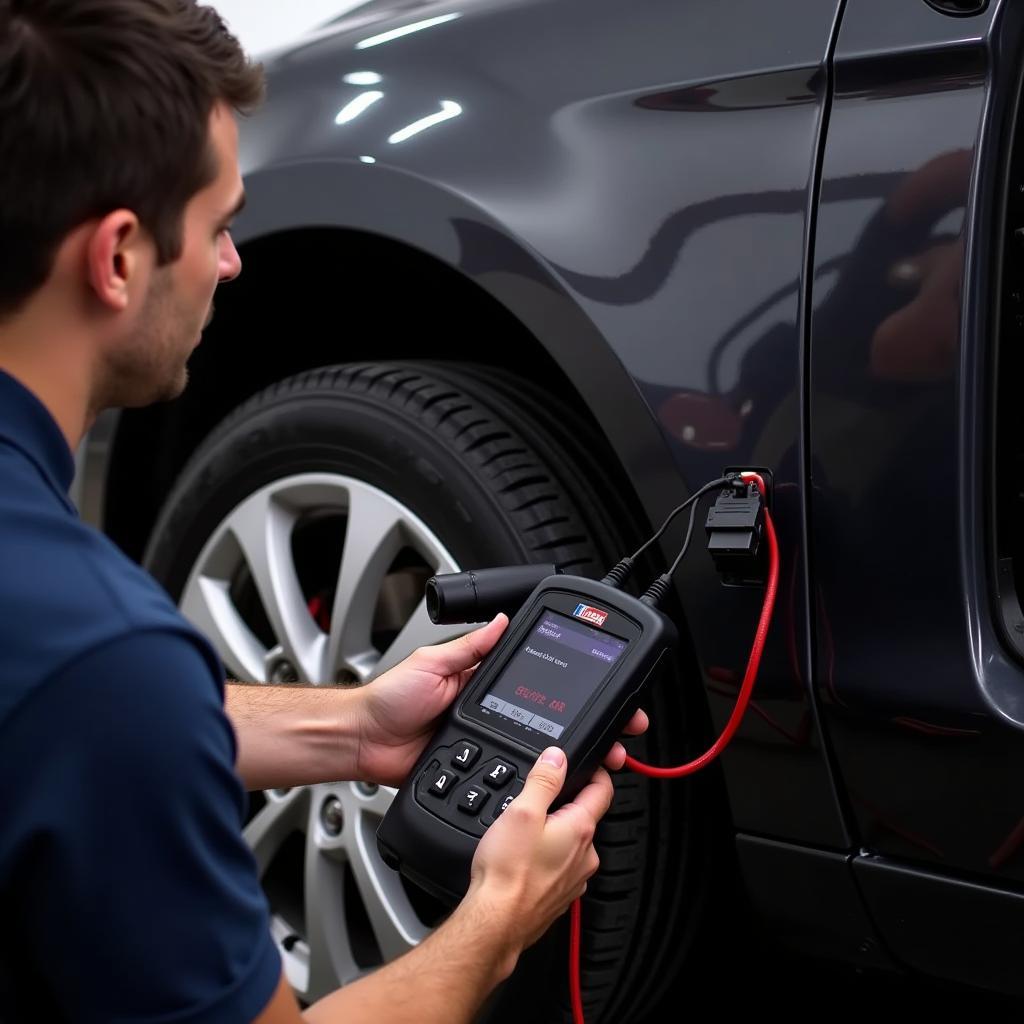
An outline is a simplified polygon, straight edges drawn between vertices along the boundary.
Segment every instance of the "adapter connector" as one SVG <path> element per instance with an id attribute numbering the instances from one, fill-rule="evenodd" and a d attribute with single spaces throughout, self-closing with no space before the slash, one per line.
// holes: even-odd
<path id="1" fill-rule="evenodd" d="M 719 496 L 709 511 L 705 525 L 708 548 L 717 569 L 726 583 L 753 583 L 763 579 L 764 571 L 761 544 L 764 520 L 764 504 L 757 485 L 737 478 Z"/>

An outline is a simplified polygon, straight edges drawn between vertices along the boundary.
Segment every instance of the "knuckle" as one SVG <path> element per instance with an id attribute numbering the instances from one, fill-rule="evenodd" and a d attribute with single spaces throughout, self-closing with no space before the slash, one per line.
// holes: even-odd
<path id="1" fill-rule="evenodd" d="M 462 656 L 467 660 L 474 664 L 479 662 L 482 658 L 484 653 L 479 643 L 476 633 L 471 633 L 463 636 L 458 640 L 458 648 Z"/>
<path id="2" fill-rule="evenodd" d="M 538 766 L 533 769 L 530 774 L 530 779 L 539 787 L 550 794 L 557 795 L 561 788 L 559 777 L 553 773 L 550 769 L 545 766 Z"/>
<path id="3" fill-rule="evenodd" d="M 592 842 L 596 828 L 596 824 L 588 815 L 582 814 L 574 815 L 573 825 L 577 837 L 583 845 L 588 845 Z"/>
<path id="4" fill-rule="evenodd" d="M 521 828 L 531 824 L 535 819 L 535 815 L 531 807 L 526 803 L 517 799 L 512 801 L 502 816 L 502 820 L 508 820 L 512 828 Z"/>

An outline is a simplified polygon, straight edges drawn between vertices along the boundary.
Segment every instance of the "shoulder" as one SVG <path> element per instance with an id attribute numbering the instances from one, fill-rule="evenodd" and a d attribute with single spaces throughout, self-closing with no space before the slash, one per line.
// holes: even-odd
<path id="1" fill-rule="evenodd" d="M 236 753 L 234 734 L 223 708 L 223 680 L 215 673 L 202 648 L 188 634 L 158 629 L 146 629 L 118 635 L 76 656 L 36 687 L 3 725 L 0 766 L 17 747 L 31 758 L 30 749 L 51 751 L 54 757 L 79 758 L 94 770 L 109 756 L 123 769 L 124 760 L 136 760 L 135 777 L 178 763 L 180 770 L 205 763 L 191 758 L 199 751 L 232 769 Z"/>
<path id="2" fill-rule="evenodd" d="M 0 772 L 18 798 L 13 801 L 5 839 L 15 843 L 46 831 L 52 833 L 101 828 L 112 836 L 154 813 L 181 822 L 212 807 L 235 833 L 241 828 L 245 795 L 234 769 L 237 750 L 234 731 L 224 711 L 220 685 L 199 650 L 184 637 L 160 631 L 142 631 L 112 639 L 72 661 L 30 694 L 0 728 Z M 104 821 L 101 809 L 116 806 L 117 821 Z M 90 825 L 88 813 L 100 813 L 101 818 Z"/>
<path id="3" fill-rule="evenodd" d="M 123 553 L 106 537 L 54 502 L 40 501 L 30 488 L 6 487 L 0 498 L 0 564 L 6 569 L 0 576 L 0 606 L 6 610 L 0 622 L 0 644 L 3 650 L 4 677 L 0 683 L 0 723 L 44 681 L 89 652 L 139 630 L 179 635 L 202 655 L 215 675 L 220 673 L 218 658 L 203 637 L 182 617 L 162 587 Z"/>

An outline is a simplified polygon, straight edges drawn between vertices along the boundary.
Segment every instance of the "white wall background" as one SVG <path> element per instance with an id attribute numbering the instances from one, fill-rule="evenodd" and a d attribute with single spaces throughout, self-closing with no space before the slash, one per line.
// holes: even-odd
<path id="1" fill-rule="evenodd" d="M 217 8 L 233 32 L 250 53 L 257 54 L 261 51 L 287 42 L 339 15 L 360 5 L 364 0 L 205 0 Z"/>

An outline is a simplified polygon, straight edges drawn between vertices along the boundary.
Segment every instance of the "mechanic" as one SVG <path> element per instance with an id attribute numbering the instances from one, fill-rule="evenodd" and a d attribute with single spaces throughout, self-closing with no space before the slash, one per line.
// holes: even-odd
<path id="1" fill-rule="evenodd" d="M 263 80 L 213 10 L 189 0 L 0 0 L 0 567 L 0 908 L 0 1020 L 194 1022 L 467 1021 L 519 957 L 580 894 L 599 863 L 591 838 L 614 793 L 604 769 L 571 804 L 547 814 L 565 776 L 564 756 L 554 747 L 541 754 L 519 797 L 479 844 L 469 894 L 445 922 L 412 952 L 300 1012 L 284 977 L 254 859 L 241 835 L 246 791 L 352 778 L 396 786 L 410 770 L 442 713 L 508 624 L 502 616 L 458 641 L 423 649 L 361 690 L 227 684 L 213 647 L 183 619 L 162 589 L 101 534 L 81 523 L 69 498 L 76 448 L 99 411 L 175 398 L 187 384 L 186 362 L 211 315 L 214 289 L 241 271 L 229 228 L 244 199 L 238 164 L 236 115 L 256 106 Z M 620 768 L 625 751 L 616 743 L 606 763 Z M 647 721 L 639 712 L 627 731 L 641 733 Z"/>

